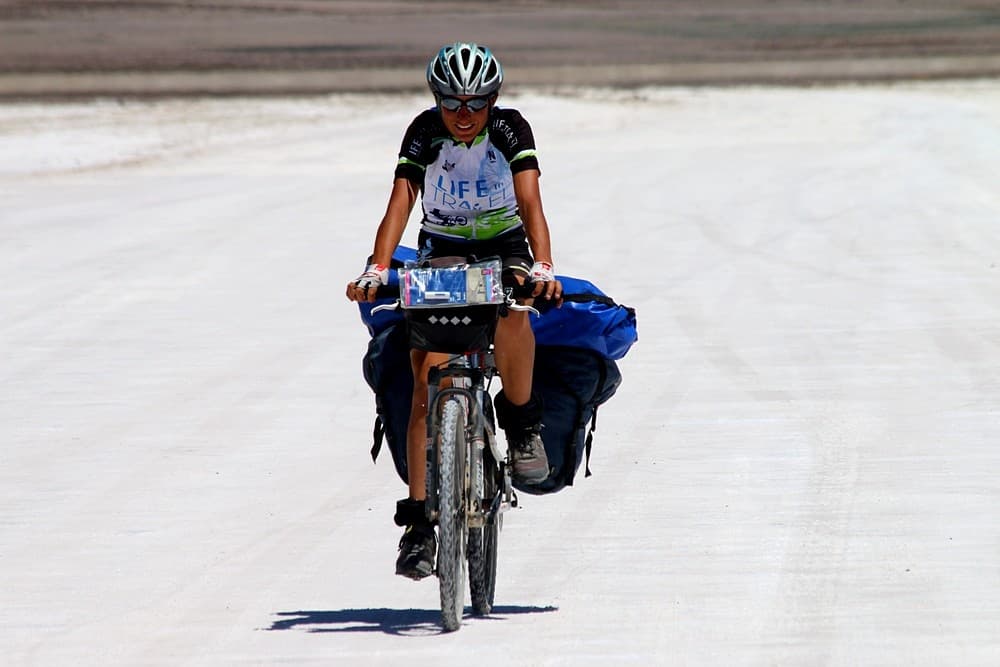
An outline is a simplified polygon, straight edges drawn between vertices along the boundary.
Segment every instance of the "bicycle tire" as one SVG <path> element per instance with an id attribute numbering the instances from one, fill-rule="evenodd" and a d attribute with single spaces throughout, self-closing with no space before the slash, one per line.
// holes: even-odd
<path id="1" fill-rule="evenodd" d="M 438 439 L 438 494 L 439 502 L 437 571 L 439 582 L 442 624 L 446 631 L 455 631 L 460 627 L 464 609 L 464 584 L 466 573 L 465 542 L 467 531 L 467 523 L 464 500 L 465 496 L 465 465 L 467 440 L 465 431 L 466 413 L 463 403 L 457 398 L 449 398 L 442 406 Z"/>
<path id="2" fill-rule="evenodd" d="M 489 523 L 480 528 L 470 528 L 468 538 L 468 553 L 470 590 L 473 613 L 477 615 L 487 615 L 491 612 L 494 603 L 499 535 L 502 525 L 502 514 L 498 512 Z M 499 492 L 498 476 L 500 472 L 488 446 L 483 454 L 483 490 L 482 499 L 487 509 Z"/>

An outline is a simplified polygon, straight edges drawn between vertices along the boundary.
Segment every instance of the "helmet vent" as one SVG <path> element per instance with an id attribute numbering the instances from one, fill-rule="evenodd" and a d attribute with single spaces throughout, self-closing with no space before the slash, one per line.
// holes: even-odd
<path id="1" fill-rule="evenodd" d="M 485 96 L 494 94 L 499 91 L 503 78 L 502 67 L 488 48 L 470 43 L 457 43 L 443 47 L 427 66 L 427 82 L 434 95 L 470 95 Z"/>

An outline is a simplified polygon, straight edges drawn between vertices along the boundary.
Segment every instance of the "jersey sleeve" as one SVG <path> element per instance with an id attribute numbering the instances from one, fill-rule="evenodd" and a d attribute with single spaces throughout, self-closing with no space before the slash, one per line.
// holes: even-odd
<path id="1" fill-rule="evenodd" d="M 496 109 L 491 127 L 491 140 L 503 153 L 510 165 L 512 173 L 533 169 L 540 171 L 533 134 L 530 125 L 516 109 Z"/>
<path id="2" fill-rule="evenodd" d="M 395 170 L 394 178 L 405 178 L 418 185 L 422 185 L 427 165 L 432 161 L 431 149 L 434 133 L 433 123 L 435 112 L 430 110 L 422 113 L 413 120 L 405 132 L 401 145 Z"/>

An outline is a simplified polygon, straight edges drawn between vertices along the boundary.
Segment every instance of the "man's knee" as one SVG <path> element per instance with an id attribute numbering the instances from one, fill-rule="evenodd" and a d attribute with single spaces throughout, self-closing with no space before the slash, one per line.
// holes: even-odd
<path id="1" fill-rule="evenodd" d="M 514 312 L 510 311 L 507 316 L 499 319 L 497 327 L 497 338 L 504 340 L 511 340 L 520 345 L 534 345 L 534 337 L 529 318 L 527 312 Z"/>

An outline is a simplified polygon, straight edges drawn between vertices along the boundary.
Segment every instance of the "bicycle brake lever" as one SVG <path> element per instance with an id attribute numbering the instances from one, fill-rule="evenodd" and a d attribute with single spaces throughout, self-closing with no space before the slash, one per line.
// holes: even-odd
<path id="1" fill-rule="evenodd" d="M 514 311 L 525 311 L 530 312 L 538 316 L 542 315 L 537 309 L 532 306 L 520 304 L 512 301 L 507 303 L 507 308 Z"/>
<path id="2" fill-rule="evenodd" d="M 398 299 L 391 303 L 378 305 L 372 308 L 371 313 L 374 314 L 378 312 L 389 310 L 396 310 L 400 308 L 401 304 L 400 300 Z"/>

